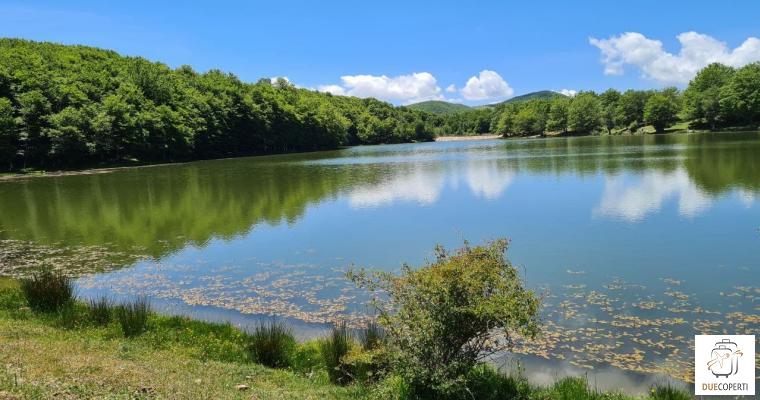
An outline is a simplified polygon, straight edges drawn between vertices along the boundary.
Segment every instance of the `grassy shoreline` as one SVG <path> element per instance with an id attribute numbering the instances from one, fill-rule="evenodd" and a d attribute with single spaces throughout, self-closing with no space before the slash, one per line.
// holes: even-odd
<path id="1" fill-rule="evenodd" d="M 147 332 L 132 338 L 125 338 L 117 323 L 99 327 L 82 317 L 87 307 L 82 303 L 75 304 L 73 313 L 44 314 L 33 312 L 27 305 L 16 281 L 0 278 L 0 372 L 0 399 L 75 398 L 172 398 L 259 399 L 357 399 L 404 398 L 399 396 L 398 383 L 392 379 L 369 386 L 356 383 L 346 386 L 331 384 L 326 369 L 315 366 L 314 360 L 306 360 L 287 369 L 271 369 L 251 361 L 246 350 L 251 336 L 230 325 L 202 322 L 183 317 L 164 316 L 150 313 Z M 565 378 L 548 387 L 535 387 L 520 379 L 501 377 L 490 368 L 484 368 L 476 377 L 503 395 L 505 384 L 517 399 L 686 399 L 691 397 L 679 391 L 667 392 L 668 388 L 657 388 L 659 392 L 643 397 L 632 397 L 614 393 L 602 393 L 590 388 L 584 378 Z M 302 358 L 308 358 L 315 341 L 298 344 Z M 494 392 L 494 398 L 502 398 Z"/>

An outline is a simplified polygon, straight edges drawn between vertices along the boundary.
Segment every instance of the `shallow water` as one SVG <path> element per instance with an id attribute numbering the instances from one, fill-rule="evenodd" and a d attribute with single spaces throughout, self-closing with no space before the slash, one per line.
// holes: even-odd
<path id="1" fill-rule="evenodd" d="M 523 270 L 528 284 L 544 296 L 545 336 L 515 349 L 544 369 L 555 364 L 558 370 L 618 371 L 690 381 L 693 368 L 692 335 L 699 333 L 757 334 L 760 317 L 760 133 L 717 133 L 709 134 L 448 142 L 362 147 L 329 152 L 211 161 L 125 170 L 107 174 L 38 178 L 0 183 L 0 271 L 18 275 L 43 263 L 76 272 L 82 296 L 105 292 L 119 297 L 147 293 L 166 310 L 247 325 L 266 313 L 285 317 L 309 335 L 337 319 L 362 320 L 366 296 L 347 283 L 342 275 L 350 265 L 397 271 L 404 261 L 417 266 L 431 256 L 435 243 L 455 248 L 466 239 L 474 243 L 500 237 L 512 239 L 508 257 Z"/>

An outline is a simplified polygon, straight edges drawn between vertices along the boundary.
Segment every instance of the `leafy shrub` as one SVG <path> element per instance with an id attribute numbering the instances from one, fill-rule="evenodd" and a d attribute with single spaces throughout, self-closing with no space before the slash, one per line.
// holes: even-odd
<path id="1" fill-rule="evenodd" d="M 99 326 L 105 326 L 111 322 L 113 314 L 113 302 L 107 296 L 103 296 L 96 299 L 90 299 L 88 302 L 88 308 L 90 320 Z"/>
<path id="2" fill-rule="evenodd" d="M 405 264 L 400 275 L 384 272 L 350 271 L 349 276 L 358 286 L 383 293 L 383 297 L 376 297 L 373 302 L 379 313 L 379 321 L 387 333 L 392 360 L 392 369 L 410 385 L 417 397 L 458 397 L 465 388 L 467 376 L 483 357 L 509 348 L 515 335 L 534 337 L 539 331 L 538 313 L 539 301 L 533 292 L 525 289 L 516 269 L 504 257 L 508 244 L 507 240 L 497 240 L 485 246 L 471 247 L 467 244 L 453 255 L 438 246 L 436 261 L 415 270 Z"/>
<path id="3" fill-rule="evenodd" d="M 269 322 L 261 323 L 256 326 L 251 334 L 250 342 L 248 346 L 249 353 L 253 361 L 260 363 L 273 368 L 284 368 L 289 366 L 290 362 L 290 358 L 296 346 L 296 342 L 291 329 L 283 323 L 273 319 Z"/>
<path id="4" fill-rule="evenodd" d="M 145 331 L 147 326 L 148 317 L 151 311 L 150 304 L 146 296 L 140 296 L 134 301 L 119 305 L 115 309 L 115 315 L 121 327 L 125 337 L 133 337 L 138 335 Z"/>
<path id="5" fill-rule="evenodd" d="M 59 273 L 55 273 L 48 271 L 33 275 L 32 278 L 22 279 L 20 285 L 23 294 L 27 302 L 32 310 L 40 312 L 54 312 L 58 311 L 74 302 L 75 298 L 74 286 L 71 278 Z"/>
<path id="6" fill-rule="evenodd" d="M 344 385 L 349 383 L 354 379 L 348 367 L 344 362 L 344 358 L 348 353 L 351 347 L 352 341 L 345 323 L 333 327 L 330 336 L 322 340 L 320 344 L 320 352 L 325 363 L 330 381 L 334 383 Z"/>

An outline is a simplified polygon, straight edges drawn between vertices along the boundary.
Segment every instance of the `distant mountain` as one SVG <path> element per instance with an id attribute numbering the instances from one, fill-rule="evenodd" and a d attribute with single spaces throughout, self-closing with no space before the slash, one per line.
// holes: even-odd
<path id="1" fill-rule="evenodd" d="M 507 100 L 497 103 L 475 106 L 474 108 L 489 107 L 500 106 L 498 105 L 520 102 L 538 99 L 542 99 L 547 100 L 559 97 L 568 97 L 565 95 L 557 92 L 546 90 L 541 91 L 532 92 L 511 98 Z"/>
<path id="2" fill-rule="evenodd" d="M 471 108 L 468 106 L 461 104 L 442 101 L 423 101 L 425 102 L 416 103 L 406 106 L 409 108 L 413 109 L 441 115 L 448 114 L 470 110 Z"/>
<path id="3" fill-rule="evenodd" d="M 559 97 L 566 97 L 565 95 L 557 92 L 546 90 L 529 93 L 514 97 L 500 103 L 498 104 L 506 104 L 511 103 L 531 100 L 542 99 L 547 100 Z"/>

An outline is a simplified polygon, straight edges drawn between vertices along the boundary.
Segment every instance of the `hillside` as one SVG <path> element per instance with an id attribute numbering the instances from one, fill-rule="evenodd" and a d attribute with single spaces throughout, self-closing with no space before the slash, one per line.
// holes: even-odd
<path id="1" fill-rule="evenodd" d="M 540 99 L 547 100 L 553 99 L 559 97 L 566 97 L 562 94 L 557 92 L 546 90 L 540 91 L 532 92 L 511 98 L 507 100 L 500 103 L 501 104 L 505 104 L 524 101 Z"/>
<path id="2" fill-rule="evenodd" d="M 550 100 L 555 98 L 562 97 L 567 97 L 560 93 L 548 90 L 543 90 L 541 91 L 532 92 L 517 96 L 501 102 L 492 104 L 484 105 L 475 108 L 486 107 L 492 107 L 500 105 L 505 104 L 520 102 L 538 99 Z"/>
<path id="3" fill-rule="evenodd" d="M 426 101 L 422 102 L 409 105 L 406 107 L 416 110 L 427 112 L 434 114 L 441 115 L 448 114 L 470 110 L 470 107 L 462 104 L 453 103 L 442 101 Z"/>
<path id="4" fill-rule="evenodd" d="M 375 100 L 331 95 L 296 87 L 285 81 L 272 83 L 268 77 L 255 83 L 243 82 L 232 74 L 216 70 L 200 73 L 186 66 L 173 69 L 164 64 L 137 57 L 126 57 L 111 51 L 90 47 L 0 38 L 0 171 L 67 169 L 86 167 L 142 164 L 332 149 L 347 145 L 409 142 L 432 140 L 434 126 L 425 113 Z"/>

